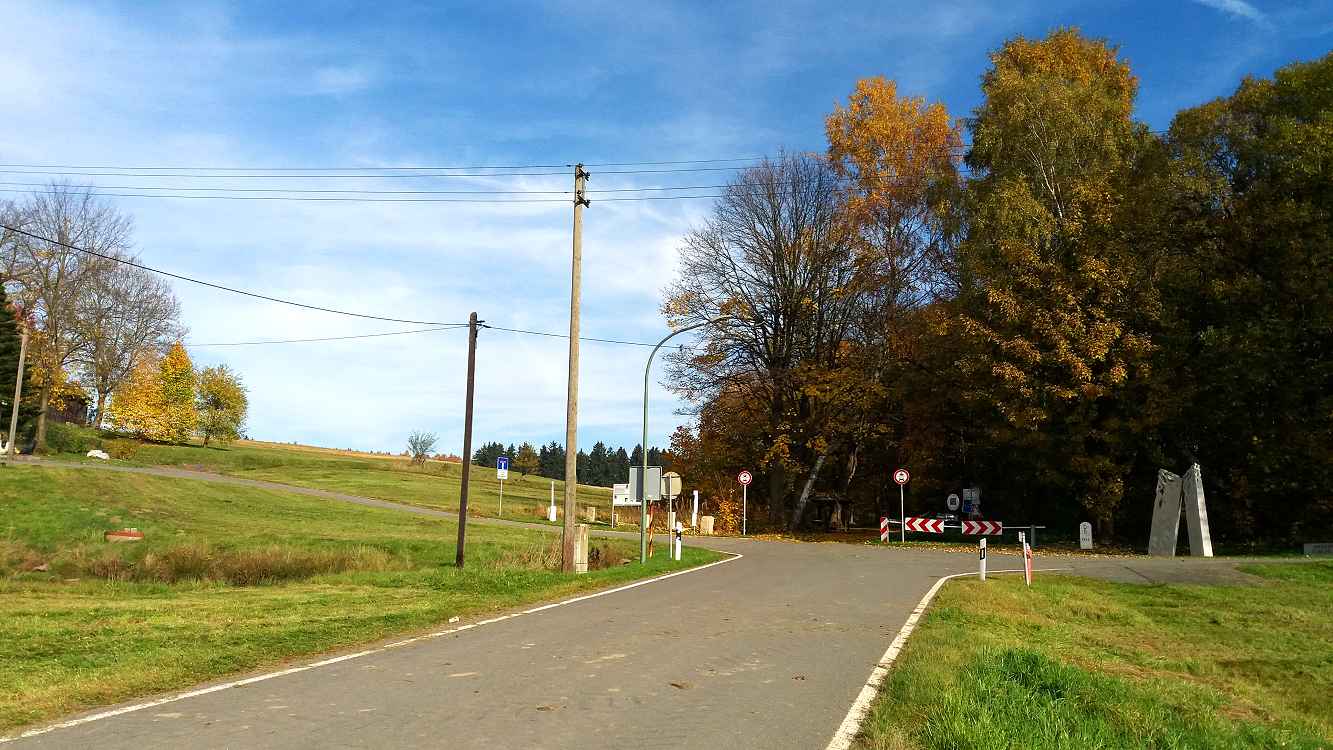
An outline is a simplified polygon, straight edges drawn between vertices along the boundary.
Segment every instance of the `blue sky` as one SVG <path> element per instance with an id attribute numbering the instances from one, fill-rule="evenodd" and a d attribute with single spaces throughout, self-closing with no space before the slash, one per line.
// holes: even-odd
<path id="1" fill-rule="evenodd" d="M 9 41 L 0 50 L 0 163 L 264 167 L 546 164 L 724 158 L 823 148 L 823 118 L 862 76 L 884 75 L 964 116 L 977 104 L 987 53 L 1015 34 L 1037 36 L 1067 24 L 1118 43 L 1140 79 L 1139 117 L 1161 129 L 1176 111 L 1231 92 L 1243 75 L 1268 75 L 1283 64 L 1324 54 L 1333 46 L 1333 4 L 1327 1 L 1165 0 L 1158 2 L 625 3 L 585 0 L 541 3 L 0 3 Z M 115 198 L 136 220 L 137 248 L 145 263 L 311 304 L 421 320 L 463 321 L 470 310 L 499 325 L 559 332 L 568 328 L 569 206 L 562 205 L 311 203 Z M 443 450 L 460 451 L 465 335 L 448 332 L 321 344 L 193 349 L 198 364 L 226 361 L 241 372 L 251 390 L 253 437 L 397 451 L 413 428 L 438 432 Z M 615 203 L 595 201 L 585 215 L 584 335 L 649 340 L 663 335 L 658 294 L 673 274 L 678 239 L 708 213 L 708 200 Z M 564 439 L 565 342 L 489 331 L 480 339 L 476 442 Z M 302 311 L 175 283 L 195 344 L 371 333 L 405 328 Z M 643 349 L 591 343 L 583 345 L 580 447 L 638 442 Z M 374 180 L 375 189 L 565 190 L 568 177 Z M 368 181 L 85 177 L 98 185 L 365 188 Z M 726 173 L 604 174 L 594 167 L 591 189 L 716 184 Z M 650 441 L 665 444 L 681 405 L 657 383 L 652 398 Z M 7 182 L 41 181 L 41 176 L 10 174 Z"/>

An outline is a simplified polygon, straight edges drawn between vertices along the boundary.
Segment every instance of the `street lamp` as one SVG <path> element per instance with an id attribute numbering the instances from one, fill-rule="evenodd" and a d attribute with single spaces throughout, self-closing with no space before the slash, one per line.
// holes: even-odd
<path id="1" fill-rule="evenodd" d="M 640 557 L 641 565 L 647 561 L 647 532 L 648 515 L 646 498 L 647 494 L 646 487 L 648 464 L 648 454 L 647 431 L 649 380 L 652 362 L 659 349 L 669 340 L 679 334 L 736 317 L 731 315 L 723 315 L 676 330 L 659 341 L 650 354 L 645 369 L 644 380 L 643 421 L 641 451 L 641 472 L 639 480 L 639 499 L 641 508 Z"/>

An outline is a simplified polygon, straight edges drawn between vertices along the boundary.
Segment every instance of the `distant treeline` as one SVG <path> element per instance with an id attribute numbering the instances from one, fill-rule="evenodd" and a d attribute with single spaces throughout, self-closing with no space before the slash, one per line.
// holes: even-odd
<path id="1" fill-rule="evenodd" d="M 511 444 L 507 447 L 498 442 L 488 442 L 473 452 L 473 464 L 494 467 L 498 456 L 508 456 L 511 460 L 511 471 L 524 475 L 533 475 L 560 480 L 565 478 L 566 451 L 562 445 L 553 441 L 538 448 L 527 442 L 517 445 Z M 631 452 L 622 447 L 613 450 L 600 440 L 588 451 L 579 450 L 577 458 L 578 481 L 582 484 L 607 487 L 628 481 L 629 467 L 642 464 L 642 449 L 637 444 Z M 671 453 L 652 446 L 648 451 L 649 466 L 660 466 L 670 470 L 672 460 Z"/>

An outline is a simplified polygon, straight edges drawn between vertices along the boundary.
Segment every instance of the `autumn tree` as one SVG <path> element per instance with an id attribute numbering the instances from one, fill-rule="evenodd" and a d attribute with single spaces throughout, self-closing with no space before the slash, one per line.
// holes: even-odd
<path id="1" fill-rule="evenodd" d="M 172 342 L 180 339 L 184 332 L 180 322 L 180 305 L 170 287 L 147 271 L 125 265 L 113 264 L 91 278 L 77 298 L 75 323 L 83 343 L 76 357 L 80 370 L 80 380 L 95 396 L 94 426 L 101 426 L 109 397 L 136 366 L 135 357 L 150 349 L 164 349 Z"/>
<path id="2" fill-rule="evenodd" d="M 1233 95 L 1178 113 L 1167 136 L 1173 176 L 1158 225 L 1172 248 L 1171 271 L 1163 280 L 1169 316 L 1162 335 L 1159 367 L 1170 374 L 1174 409 L 1161 434 L 1162 460 L 1172 467 L 1201 462 L 1214 532 L 1241 541 L 1269 538 L 1285 541 L 1321 538 L 1333 530 L 1333 302 L 1333 134 L 1333 56 L 1280 68 L 1272 79 L 1245 79 Z"/>
<path id="3" fill-rule="evenodd" d="M 248 398 L 246 389 L 238 375 L 224 364 L 205 368 L 199 373 L 197 400 L 198 430 L 206 447 L 212 441 L 229 442 L 240 437 L 248 409 Z"/>
<path id="4" fill-rule="evenodd" d="M 1131 117 L 1138 82 L 1113 45 L 1061 29 L 1038 41 L 1015 37 L 993 54 L 982 84 L 984 99 L 972 118 L 972 146 L 966 161 L 973 170 L 966 239 L 959 248 L 960 288 L 958 330 L 971 346 L 959 363 L 972 386 L 962 396 L 988 408 L 988 438 L 1011 450 L 1010 481 L 1026 479 L 1056 495 L 1072 496 L 1108 534 L 1147 421 L 1144 390 L 1151 386 L 1152 321 L 1161 309 L 1151 279 L 1151 262 L 1123 219 L 1138 199 L 1139 163 L 1152 151 L 1153 139 Z"/>
<path id="5" fill-rule="evenodd" d="M 758 458 L 767 477 L 767 500 L 772 524 L 790 523 L 795 479 L 816 475 L 824 454 L 811 429 L 812 400 L 802 392 L 801 376 L 813 367 L 833 367 L 852 326 L 860 300 L 856 276 L 858 270 L 847 225 L 842 216 L 842 193 L 838 176 L 825 159 L 800 154 L 766 162 L 743 172 L 725 191 L 708 220 L 684 238 L 678 277 L 667 289 L 663 312 L 673 326 L 701 323 L 726 315 L 734 316 L 723 324 L 700 328 L 700 347 L 668 358 L 671 387 L 692 402 L 707 403 L 726 389 L 740 391 L 761 409 L 765 444 Z"/>
<path id="6" fill-rule="evenodd" d="M 163 428 L 165 439 L 180 443 L 186 442 L 194 434 L 199 422 L 196 394 L 198 383 L 197 375 L 189 356 L 181 342 L 176 342 L 168 350 L 161 363 L 159 377 L 163 411 Z"/>
<path id="7" fill-rule="evenodd" d="M 536 472 L 539 467 L 539 456 L 534 446 L 530 443 L 525 441 L 518 447 L 516 455 L 513 462 L 514 467 L 523 477 Z"/>
<path id="8" fill-rule="evenodd" d="M 135 359 L 136 365 L 118 387 L 107 410 L 105 425 L 113 430 L 155 440 L 165 440 L 166 432 L 163 420 L 164 408 L 159 378 L 162 355 L 150 350 L 139 354 Z"/>
<path id="9" fill-rule="evenodd" d="M 87 343 L 79 322 L 79 302 L 98 277 L 107 272 L 111 261 L 74 249 L 79 248 L 106 256 L 120 256 L 128 251 L 132 224 L 129 218 L 85 188 L 63 183 L 52 183 L 45 192 L 35 194 L 18 210 L 25 233 L 8 236 L 5 249 L 7 271 L 18 290 L 16 297 L 35 315 L 37 332 L 31 351 L 39 407 L 34 438 L 38 452 L 44 447 L 47 412 L 63 384 L 68 382 L 67 369 L 78 360 Z"/>

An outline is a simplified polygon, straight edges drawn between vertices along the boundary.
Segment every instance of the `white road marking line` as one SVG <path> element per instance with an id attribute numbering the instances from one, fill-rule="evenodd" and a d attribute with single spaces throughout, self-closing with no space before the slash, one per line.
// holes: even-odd
<path id="1" fill-rule="evenodd" d="M 730 557 L 703 565 L 572 598 L 526 610 L 394 642 L 377 648 L 318 661 L 308 664 L 188 691 L 150 701 L 109 710 L 25 731 L 18 734 L 0 738 L 1 744 L 44 734 L 175 702 L 260 682 L 387 651 L 421 641 L 458 633 L 473 628 L 617 593 L 652 583 L 699 571 L 741 559 L 745 555 L 725 551 Z"/>
<path id="2" fill-rule="evenodd" d="M 849 750 L 885 677 L 923 614 L 943 584 L 952 579 L 977 576 L 976 571 L 942 576 L 922 598 L 874 668 L 827 746 L 824 750 Z M 1011 573 L 1023 573 L 1023 569 L 990 570 L 988 574 Z M 1047 572 L 1065 570 L 1070 568 L 1035 569 L 1034 572 Z"/>

